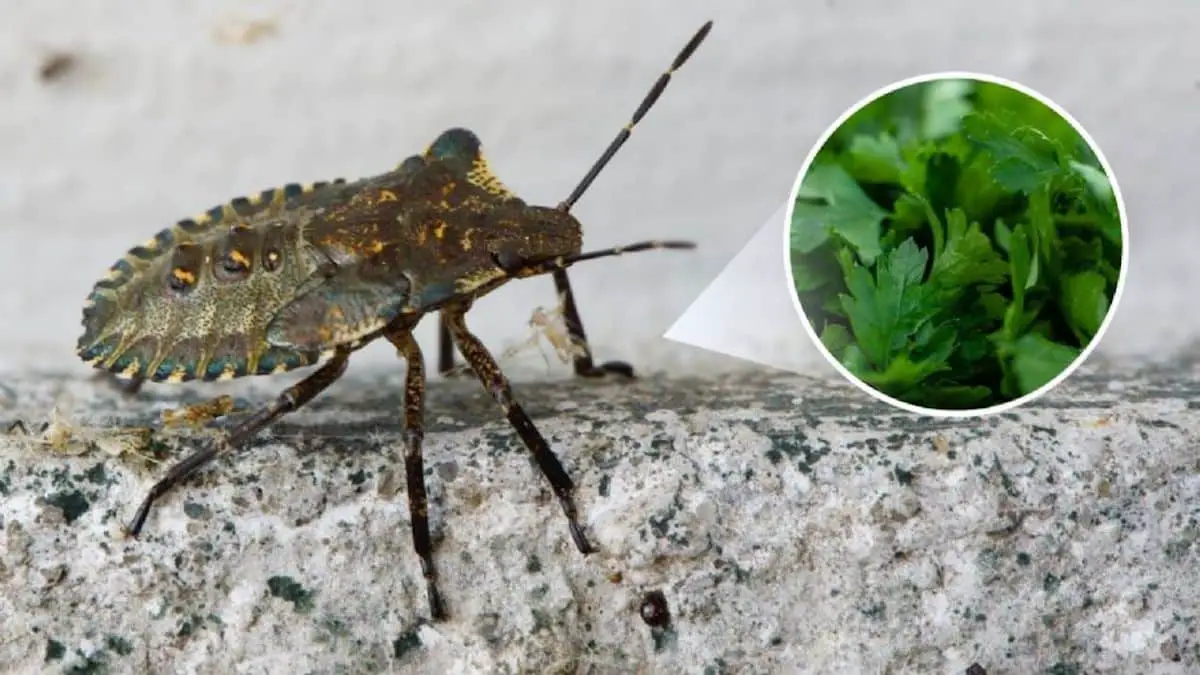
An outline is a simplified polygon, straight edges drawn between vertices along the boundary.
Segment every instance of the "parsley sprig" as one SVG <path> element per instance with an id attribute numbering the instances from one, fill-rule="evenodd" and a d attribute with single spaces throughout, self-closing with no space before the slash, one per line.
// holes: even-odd
<path id="1" fill-rule="evenodd" d="M 1115 193 L 1095 154 L 1069 122 L 1041 102 L 1008 87 L 982 82 L 946 80 L 908 86 L 863 107 L 835 132 L 816 157 L 797 194 L 791 220 L 792 277 L 806 314 L 826 347 L 858 378 L 888 395 L 916 405 L 942 409 L 975 409 L 1015 399 L 1042 387 L 1075 361 L 1097 334 L 1112 303 L 1119 276 L 1123 242 Z"/>

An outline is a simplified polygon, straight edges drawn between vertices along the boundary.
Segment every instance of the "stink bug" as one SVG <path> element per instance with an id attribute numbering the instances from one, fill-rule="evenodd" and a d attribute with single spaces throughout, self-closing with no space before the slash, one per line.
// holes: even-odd
<path id="1" fill-rule="evenodd" d="M 199 449 L 168 469 L 141 503 L 126 531 L 137 538 L 155 500 L 224 451 L 236 449 L 278 418 L 307 404 L 342 375 L 352 352 L 381 337 L 392 343 L 407 363 L 404 409 L 405 464 L 413 540 L 426 582 L 431 615 L 438 621 L 446 616 L 432 555 L 422 457 L 426 379 L 423 355 L 411 331 L 427 313 L 438 311 L 446 330 L 485 389 L 495 399 L 548 480 L 563 509 L 576 547 L 585 554 L 593 551 L 577 518 L 571 478 L 517 401 L 491 353 L 467 327 L 465 315 L 474 301 L 513 279 L 562 272 L 578 261 L 658 248 L 694 248 L 691 242 L 648 242 L 582 253 L 582 227 L 569 210 L 665 89 L 673 71 L 686 61 L 712 28 L 709 21 L 696 33 L 640 104 L 632 118 L 566 201 L 554 208 L 529 205 L 510 192 L 489 170 L 476 135 L 465 129 L 445 130 L 422 155 L 407 157 L 396 169 L 373 177 L 303 186 L 291 184 L 230 202 L 164 230 L 126 254 L 94 288 L 85 305 L 78 355 L 98 368 L 140 382 L 212 381 L 278 373 L 321 363 L 320 368 L 232 427 L 225 442 Z"/>

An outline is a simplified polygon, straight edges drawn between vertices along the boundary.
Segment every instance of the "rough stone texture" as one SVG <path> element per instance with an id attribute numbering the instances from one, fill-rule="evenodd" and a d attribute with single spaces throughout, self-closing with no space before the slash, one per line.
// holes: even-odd
<path id="1" fill-rule="evenodd" d="M 580 484 L 579 503 L 599 554 L 584 559 L 572 547 L 556 503 L 493 405 L 471 381 L 432 384 L 426 452 L 438 559 L 452 620 L 430 626 L 416 559 L 411 549 L 397 440 L 398 376 L 362 376 L 341 384 L 236 459 L 224 460 L 161 502 L 140 542 L 122 540 L 118 531 L 161 468 L 95 451 L 69 457 L 12 437 L 0 443 L 0 618 L 0 665 L 21 672 L 105 664 L 114 672 L 294 673 L 448 672 L 963 673 L 973 661 L 995 674 L 1192 673 L 1200 671 L 1200 453 L 1196 423 L 1197 367 L 1131 370 L 1112 366 L 1078 376 L 1050 396 L 1017 412 L 966 421 L 919 418 L 878 405 L 847 385 L 769 373 L 747 373 L 719 380 L 647 379 L 634 384 L 565 382 L 520 385 L 517 392 Z M 125 401 L 95 382 L 51 376 L 4 379 L 2 418 L 38 417 L 69 395 L 79 423 L 105 418 L 144 424 L 196 390 L 157 389 L 143 402 Z M 663 590 L 673 619 L 668 629 L 652 630 L 638 616 L 642 592 Z M 264 400 L 280 381 L 265 379 L 235 393 Z"/>

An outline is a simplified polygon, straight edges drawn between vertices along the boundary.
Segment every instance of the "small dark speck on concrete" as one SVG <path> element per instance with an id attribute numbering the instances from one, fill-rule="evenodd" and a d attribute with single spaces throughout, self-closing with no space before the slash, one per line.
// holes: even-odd
<path id="1" fill-rule="evenodd" d="M 194 519 L 208 519 L 211 515 L 209 509 L 203 505 L 196 502 L 186 501 L 183 505 L 183 511 L 187 517 Z"/>
<path id="2" fill-rule="evenodd" d="M 124 656 L 130 654 L 133 650 L 133 645 L 123 637 L 115 635 L 108 635 L 105 642 L 107 647 L 119 655 Z"/>
<path id="3" fill-rule="evenodd" d="M 84 658 L 83 662 L 74 664 L 67 668 L 63 671 L 65 675 L 104 675 L 111 671 L 107 662 L 107 655 L 105 651 L 101 650 L 89 656 L 84 656 L 81 652 L 77 652 L 80 656 Z"/>
<path id="4" fill-rule="evenodd" d="M 611 483 L 611 476 L 606 473 L 601 476 L 598 486 L 598 494 L 602 497 L 608 497 Z"/>
<path id="5" fill-rule="evenodd" d="M 539 558 L 535 555 L 531 555 L 528 559 L 525 568 L 527 573 L 536 574 L 542 570 L 542 565 Z"/>
<path id="6" fill-rule="evenodd" d="M 62 511 L 67 523 L 71 524 L 86 512 L 91 505 L 81 492 L 77 490 L 54 493 L 46 498 L 46 503 L 58 508 Z"/>
<path id="7" fill-rule="evenodd" d="M 1031 564 L 1031 556 L 1027 553 L 1021 552 L 1016 555 L 1016 561 L 1019 565 L 1023 566 L 1027 566 Z"/>
<path id="8" fill-rule="evenodd" d="M 894 467 L 893 472 L 894 476 L 899 484 L 904 486 L 908 486 L 912 484 L 915 476 L 914 472 L 898 467 Z"/>
<path id="9" fill-rule="evenodd" d="M 1043 582 L 1043 589 L 1048 593 L 1052 593 L 1057 590 L 1061 583 L 1061 578 L 1051 573 L 1047 573 Z"/>
<path id="10" fill-rule="evenodd" d="M 399 635 L 392 643 L 394 658 L 401 659 L 422 645 L 419 635 L 419 624 L 411 629 Z"/>
<path id="11" fill-rule="evenodd" d="M 537 609 L 532 609 L 531 612 L 533 619 L 532 633 L 537 633 L 549 629 L 553 623 L 551 617 L 544 611 Z"/>
<path id="12" fill-rule="evenodd" d="M 966 670 L 966 675 L 987 675 L 987 673 L 983 666 L 978 663 L 972 663 Z"/>
<path id="13" fill-rule="evenodd" d="M 357 486 L 363 484 L 367 478 L 367 474 L 365 470 L 361 469 L 354 473 L 350 474 L 348 478 L 353 485 Z"/>
<path id="14" fill-rule="evenodd" d="M 107 481 L 107 476 L 104 463 L 100 462 L 84 472 L 84 476 L 87 481 L 97 485 L 102 485 Z"/>
<path id="15" fill-rule="evenodd" d="M 653 590 L 644 594 L 639 610 L 642 620 L 651 627 L 666 627 L 670 622 L 670 612 L 665 594 L 660 590 Z"/>
<path id="16" fill-rule="evenodd" d="M 53 639 L 48 639 L 46 646 L 44 662 L 48 662 L 57 660 L 61 660 L 65 653 L 65 646 L 60 642 Z"/>
<path id="17" fill-rule="evenodd" d="M 502 643 L 503 639 L 503 635 L 501 631 L 501 620 L 498 614 L 489 612 L 480 615 L 476 622 L 476 629 L 479 635 L 490 645 L 496 646 Z"/>
<path id="18" fill-rule="evenodd" d="M 289 576 L 271 576 L 266 583 L 271 596 L 292 602 L 297 613 L 304 613 L 310 611 L 313 607 L 313 593 L 305 588 Z"/>
<path id="19" fill-rule="evenodd" d="M 454 482 L 459 472 L 459 467 L 456 461 L 451 460 L 440 463 L 436 466 L 436 471 L 440 480 L 446 483 Z"/>

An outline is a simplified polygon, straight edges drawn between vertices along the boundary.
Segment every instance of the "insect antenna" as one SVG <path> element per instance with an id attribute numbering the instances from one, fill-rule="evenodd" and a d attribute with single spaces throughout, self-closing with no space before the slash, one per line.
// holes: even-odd
<path id="1" fill-rule="evenodd" d="M 644 117 L 661 96 L 675 72 L 684 65 L 711 31 L 714 22 L 708 20 L 691 38 L 677 55 L 666 71 L 662 73 L 634 112 L 628 123 L 624 126 L 570 194 L 557 208 L 563 212 L 569 212 L 631 135 L 634 128 Z M 562 300 L 563 318 L 571 341 L 581 347 L 574 361 L 574 369 L 577 376 L 592 377 L 606 373 L 618 373 L 628 377 L 634 377 L 633 367 L 627 363 L 618 361 L 606 362 L 597 367 L 594 363 L 567 273 L 564 267 L 547 267 L 535 273 L 552 272 L 555 287 Z M 443 325 L 441 333 L 440 369 L 444 372 L 453 365 L 453 352 L 448 329 Z"/>
<path id="2" fill-rule="evenodd" d="M 550 258 L 521 260 L 513 264 L 501 264 L 513 277 L 527 277 L 565 269 L 577 263 L 593 259 L 618 256 L 641 251 L 666 249 L 689 250 L 697 248 L 695 242 L 674 240 L 652 240 L 632 244 L 585 252 L 573 255 Z"/>
<path id="3" fill-rule="evenodd" d="M 629 122 L 625 125 L 571 193 L 558 207 L 561 211 L 569 211 L 590 186 L 596 178 L 631 135 L 634 128 L 643 118 L 664 92 L 674 73 L 685 64 L 709 33 L 713 25 L 713 21 L 707 21 L 695 34 L 678 54 L 668 69 L 661 75 L 634 112 Z"/>

